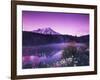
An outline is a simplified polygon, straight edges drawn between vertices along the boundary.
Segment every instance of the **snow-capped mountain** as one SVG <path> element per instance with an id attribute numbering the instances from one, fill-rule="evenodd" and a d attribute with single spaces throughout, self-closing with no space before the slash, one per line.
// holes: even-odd
<path id="1" fill-rule="evenodd" d="M 34 30 L 32 31 L 36 33 L 47 34 L 54 35 L 58 35 L 61 34 L 55 31 L 50 28 L 44 28 L 40 29 L 40 28 L 36 30 Z"/>

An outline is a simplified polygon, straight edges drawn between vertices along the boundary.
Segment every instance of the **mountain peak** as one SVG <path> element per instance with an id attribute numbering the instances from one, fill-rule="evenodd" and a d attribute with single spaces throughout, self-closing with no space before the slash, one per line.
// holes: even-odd
<path id="1" fill-rule="evenodd" d="M 55 31 L 49 27 L 46 28 L 40 28 L 36 30 L 33 30 L 33 32 L 38 33 L 45 34 L 53 35 L 57 35 L 61 34 Z"/>

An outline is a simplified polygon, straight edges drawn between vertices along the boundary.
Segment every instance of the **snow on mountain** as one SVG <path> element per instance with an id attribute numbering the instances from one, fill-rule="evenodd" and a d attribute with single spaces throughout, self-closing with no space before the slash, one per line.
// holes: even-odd
<path id="1" fill-rule="evenodd" d="M 36 33 L 47 34 L 54 35 L 58 35 L 61 34 L 55 31 L 50 28 L 44 28 L 40 29 L 40 28 L 36 30 L 34 30 L 32 31 Z"/>

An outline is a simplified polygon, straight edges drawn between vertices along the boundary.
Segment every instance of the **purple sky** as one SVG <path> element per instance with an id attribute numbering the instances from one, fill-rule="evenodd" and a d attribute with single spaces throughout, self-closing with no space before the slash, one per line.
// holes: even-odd
<path id="1" fill-rule="evenodd" d="M 72 13 L 57 13 L 53 12 L 55 13 L 51 12 L 42 12 L 28 11 L 24 11 L 22 12 L 23 26 L 23 31 L 30 31 L 37 30 L 39 28 L 45 28 L 49 27 L 55 31 L 60 33 L 61 34 L 77 35 L 78 36 L 89 34 L 89 14 L 82 14 L 76 13 L 78 14 Z"/>

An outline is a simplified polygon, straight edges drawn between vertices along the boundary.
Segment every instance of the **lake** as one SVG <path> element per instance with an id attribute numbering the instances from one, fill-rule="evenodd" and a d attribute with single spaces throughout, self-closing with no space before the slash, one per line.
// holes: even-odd
<path id="1" fill-rule="evenodd" d="M 63 55 L 64 49 L 68 47 L 70 44 L 71 43 L 57 43 L 53 44 L 42 45 L 34 46 L 23 46 L 22 57 L 23 55 L 22 61 L 23 65 L 23 69 L 34 68 L 43 68 L 58 67 L 63 67 L 78 66 L 85 66 L 89 65 L 89 49 L 86 45 L 82 43 L 77 43 L 73 45 L 76 47 L 76 48 L 78 52 L 77 51 L 77 55 L 76 53 L 74 57 L 72 54 L 72 56 L 64 58 Z"/>

